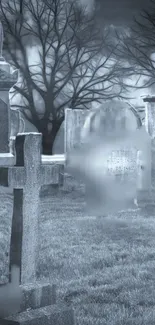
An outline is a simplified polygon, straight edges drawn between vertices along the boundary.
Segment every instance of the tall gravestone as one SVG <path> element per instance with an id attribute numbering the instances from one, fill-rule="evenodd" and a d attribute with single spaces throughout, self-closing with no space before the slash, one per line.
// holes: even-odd
<path id="1" fill-rule="evenodd" d="M 154 206 L 155 204 L 155 96 L 149 96 L 143 99 L 143 100 L 146 106 L 145 107 L 145 126 L 146 130 L 150 137 L 151 142 L 150 155 L 151 162 L 150 169 L 150 188 L 149 193 L 151 200 L 151 202 Z"/>
<path id="2" fill-rule="evenodd" d="M 7 179 L 8 166 L 12 166 L 15 162 L 15 157 L 10 151 L 10 117 L 9 96 L 9 89 L 14 85 L 17 80 L 17 73 L 11 74 L 10 70 L 10 66 L 4 59 L 2 55 L 3 33 L 2 25 L 0 22 L 0 181 L 1 185 L 6 185 Z M 10 273 L 9 266 L 10 251 L 11 225 L 12 221 L 11 216 L 7 208 L 7 213 L 3 221 L 4 215 L 2 208 L 0 219 L 0 285 L 3 285 L 9 282 Z M 3 194 L 1 193 L 0 201 L 2 202 L 3 198 Z"/>
<path id="3" fill-rule="evenodd" d="M 155 189 L 155 153 L 154 149 L 155 145 L 155 126 L 155 97 L 149 98 L 144 100 L 146 103 L 146 111 L 145 126 L 143 126 L 140 118 L 138 114 L 134 109 L 130 109 L 130 106 L 126 107 L 126 111 L 130 112 L 130 119 L 127 125 L 133 124 L 135 119 L 135 126 L 131 125 L 133 132 L 138 126 L 139 130 L 139 145 L 135 148 L 126 148 L 121 153 L 121 151 L 117 154 L 118 160 L 120 156 L 120 162 L 121 169 L 118 173 L 118 181 L 121 177 L 122 180 L 127 179 L 131 180 L 131 175 L 134 183 L 136 179 L 137 195 L 134 202 L 140 207 L 143 207 L 152 204 L 153 200 L 155 201 L 153 193 L 153 187 Z M 80 145 L 80 133 L 83 127 L 85 120 L 89 113 L 89 111 L 77 110 L 66 109 L 65 114 L 65 154 L 66 154 Z M 123 164 L 122 155 L 124 155 L 131 158 L 133 155 L 132 163 L 129 167 L 129 171 L 123 168 Z M 128 122 L 123 120 L 122 123 L 123 123 L 122 127 L 125 128 L 125 122 Z M 114 161 L 111 161 L 111 165 L 114 166 Z"/>
<path id="4" fill-rule="evenodd" d="M 128 104 L 117 101 L 112 101 L 106 107 L 106 103 L 103 106 L 103 115 L 98 114 L 98 120 L 102 119 L 100 127 L 102 126 L 103 134 L 102 133 L 104 142 L 108 134 L 113 134 L 113 131 L 117 132 L 121 129 L 125 131 L 130 127 L 128 120 L 130 116 L 130 118 L 133 129 L 140 125 L 139 124 L 134 114 L 130 109 Z M 80 146 L 82 142 L 82 138 L 80 139 L 82 129 L 83 127 L 83 134 L 85 139 L 89 140 L 89 124 L 85 123 L 87 116 L 89 116 L 90 112 L 89 110 L 78 110 L 66 109 L 65 112 L 65 154 L 67 155 L 71 150 L 76 148 Z M 118 175 L 117 179 L 121 178 L 123 182 L 127 177 L 130 181 L 132 175 L 135 180 L 136 167 L 135 169 L 137 154 L 137 150 L 132 146 L 127 146 L 126 144 L 125 148 L 120 148 L 120 150 L 114 151 L 114 154 L 112 154 L 110 159 L 108 168 L 109 174 L 113 173 L 113 169 L 116 162 L 116 155 L 118 164 L 119 162 L 120 168 L 118 171 Z M 109 106 L 111 109 L 112 103 L 115 110 L 118 109 L 117 115 L 113 111 L 113 115 L 111 119 L 113 123 L 107 123 L 109 117 L 108 110 Z M 132 162 L 132 166 L 130 166 L 128 170 L 125 168 L 126 164 L 126 160 L 130 157 Z M 105 106 L 107 110 L 104 112 Z M 132 173 L 134 168 L 135 173 Z M 117 104 L 116 107 L 113 105 Z"/>
<path id="5" fill-rule="evenodd" d="M 10 125 L 10 120 L 9 99 L 9 91 L 12 86 L 16 83 L 18 75 L 18 72 L 16 71 L 12 74 L 10 71 L 10 64 L 5 61 L 2 55 L 3 37 L 3 30 L 1 22 L 0 25 L 0 118 L 1 122 L 0 135 L 0 153 L 8 153 L 9 151 L 9 145 Z"/>

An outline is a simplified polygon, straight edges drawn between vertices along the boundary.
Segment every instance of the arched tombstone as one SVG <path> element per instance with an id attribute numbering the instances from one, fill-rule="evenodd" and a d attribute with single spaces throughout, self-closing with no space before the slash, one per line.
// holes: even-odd
<path id="1" fill-rule="evenodd" d="M 92 132 L 94 128 L 94 131 L 98 129 L 101 133 L 102 131 L 102 136 L 105 137 L 109 135 L 112 135 L 114 131 L 124 130 L 129 131 L 133 131 L 142 126 L 142 123 L 140 118 L 135 108 L 128 103 L 118 100 L 109 100 L 101 105 L 96 109 L 90 111 L 89 116 L 85 123 L 83 127 L 82 134 L 85 138 L 86 133 L 84 132 L 90 131 L 90 126 L 91 128 Z"/>
<path id="2" fill-rule="evenodd" d="M 66 127 L 66 139 L 70 140 L 65 142 L 67 148 L 69 143 L 70 154 L 66 151 L 68 159 L 68 167 L 70 164 L 70 170 L 75 176 L 85 180 L 87 184 L 87 188 L 91 189 L 92 194 L 89 191 L 88 199 L 90 198 L 88 205 L 93 202 L 93 205 L 96 209 L 97 214 L 112 211 L 113 206 L 115 211 L 128 205 L 126 201 L 134 201 L 137 193 L 137 179 L 138 175 L 137 164 L 137 152 L 145 147 L 145 137 L 146 133 L 142 126 L 139 116 L 131 110 L 129 104 L 114 100 L 104 104 L 96 111 L 89 112 L 85 121 L 83 121 L 82 134 L 82 140 L 83 144 L 81 149 L 79 145 L 79 138 L 77 141 L 78 148 L 73 151 L 71 149 L 75 147 L 71 139 L 76 138 L 74 129 L 75 125 L 73 119 L 75 112 L 70 110 L 65 114 L 70 115 L 69 119 L 71 122 L 70 126 Z M 102 204 L 106 196 L 107 204 Z M 91 200 L 95 197 L 96 203 Z M 143 138 L 143 145 L 141 142 L 141 138 Z M 65 120 L 68 121 L 68 117 L 66 116 Z M 111 119 L 109 124 L 109 114 Z M 111 109 L 111 115 L 108 113 Z"/>

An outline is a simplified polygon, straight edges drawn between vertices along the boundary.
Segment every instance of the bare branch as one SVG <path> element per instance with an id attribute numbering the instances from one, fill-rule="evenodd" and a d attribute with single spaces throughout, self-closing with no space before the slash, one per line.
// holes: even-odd
<path id="1" fill-rule="evenodd" d="M 36 0 L 23 0 L 23 5 L 22 18 L 20 11 L 20 0 L 2 0 L 0 4 L 0 16 L 4 29 L 5 40 L 4 48 L 6 55 L 10 58 L 10 63 L 19 70 L 23 81 L 16 84 L 14 88 L 15 92 L 21 95 L 26 102 L 25 108 L 21 107 L 26 117 L 34 123 L 40 132 L 44 133 L 48 128 L 48 124 L 58 120 L 64 116 L 64 108 L 69 105 L 74 108 L 83 107 L 90 107 L 91 102 L 99 103 L 108 98 L 121 97 L 126 95 L 126 86 L 123 82 L 122 77 L 122 70 L 125 75 L 121 61 L 116 59 L 116 54 L 120 42 L 113 44 L 110 42 L 108 29 L 101 31 L 95 24 L 95 14 L 88 16 L 86 10 L 76 5 L 76 1 L 54 0 L 44 0 L 40 1 Z M 130 75 L 131 69 L 126 72 Z M 146 66 L 146 60 L 143 65 Z"/>

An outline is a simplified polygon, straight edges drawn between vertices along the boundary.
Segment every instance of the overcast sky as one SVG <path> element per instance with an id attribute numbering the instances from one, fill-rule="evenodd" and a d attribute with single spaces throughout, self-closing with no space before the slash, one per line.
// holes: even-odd
<path id="1" fill-rule="evenodd" d="M 150 5 L 148 0 L 96 0 L 97 3 L 99 3 L 100 7 L 99 13 L 101 18 L 105 21 L 105 20 L 109 22 L 123 25 L 126 24 L 131 24 L 133 15 L 140 13 L 140 12 L 143 8 L 148 9 Z M 88 0 L 84 0 L 82 1 L 86 1 Z"/>

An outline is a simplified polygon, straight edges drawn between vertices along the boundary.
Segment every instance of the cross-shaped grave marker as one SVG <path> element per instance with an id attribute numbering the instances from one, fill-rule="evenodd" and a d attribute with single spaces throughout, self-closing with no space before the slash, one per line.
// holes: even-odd
<path id="1" fill-rule="evenodd" d="M 36 278 L 36 265 L 38 253 L 38 243 L 39 205 L 39 198 L 41 186 L 49 184 L 56 184 L 60 182 L 59 178 L 60 176 L 60 167 L 59 163 L 53 164 L 42 164 L 41 153 L 41 139 L 42 135 L 39 133 L 29 133 L 25 134 L 18 134 L 16 140 L 15 146 L 16 156 L 16 165 L 9 168 L 9 172 L 8 185 L 14 189 L 14 205 L 13 224 L 11 244 L 12 249 L 11 252 L 11 264 L 19 265 L 21 271 L 20 280 L 21 284 L 28 283 L 34 283 Z"/>

